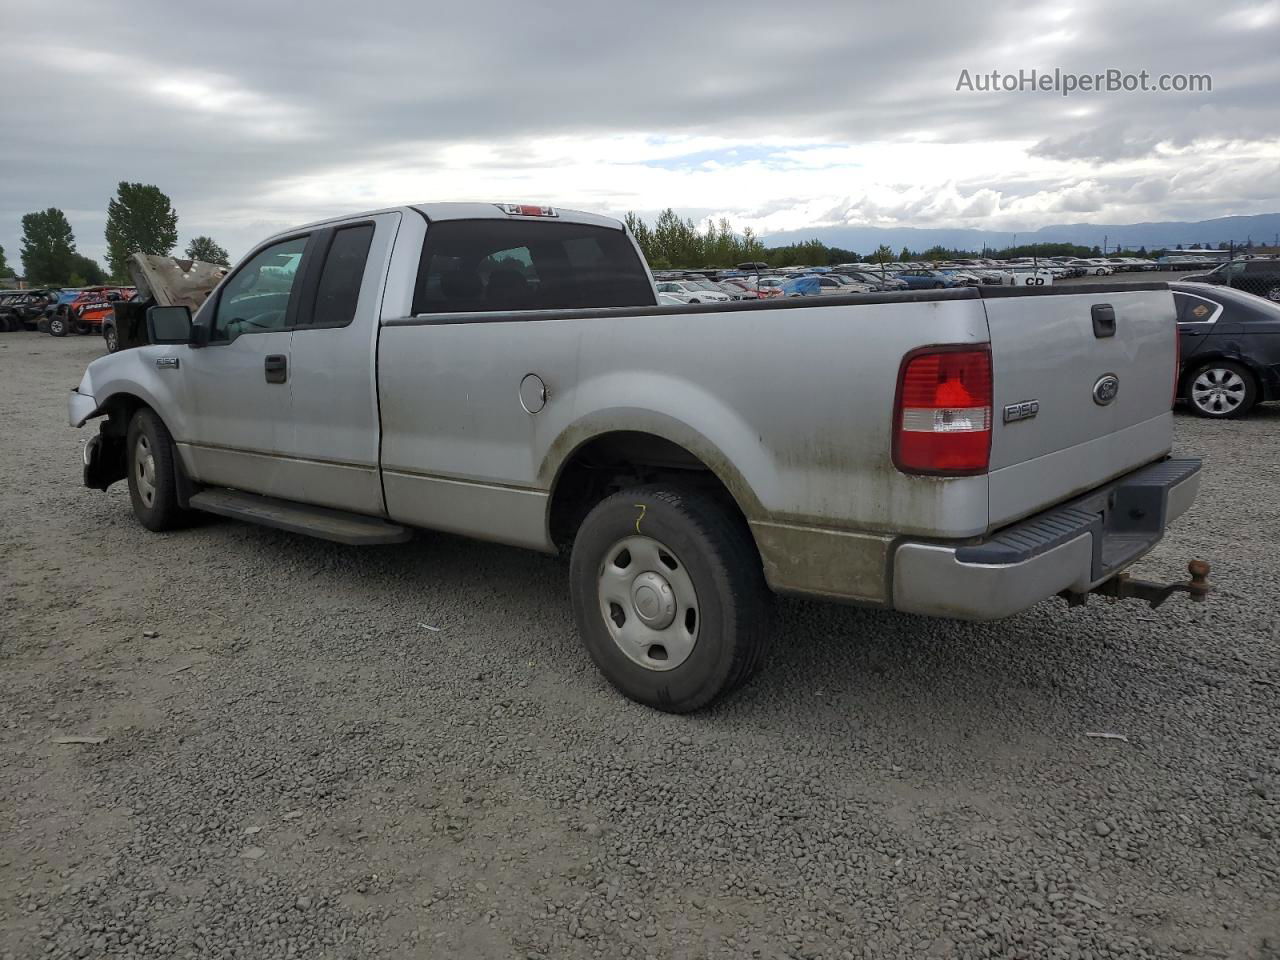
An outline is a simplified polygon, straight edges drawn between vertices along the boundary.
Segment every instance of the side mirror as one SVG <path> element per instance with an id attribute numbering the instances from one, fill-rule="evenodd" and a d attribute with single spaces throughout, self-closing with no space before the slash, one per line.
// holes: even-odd
<path id="1" fill-rule="evenodd" d="M 190 310 L 187 306 L 151 306 L 146 313 L 148 340 L 151 344 L 189 344 L 192 338 L 192 322 Z"/>

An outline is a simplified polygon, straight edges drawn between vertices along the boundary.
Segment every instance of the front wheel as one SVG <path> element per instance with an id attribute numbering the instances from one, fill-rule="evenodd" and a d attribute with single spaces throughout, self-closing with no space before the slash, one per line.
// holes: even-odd
<path id="1" fill-rule="evenodd" d="M 48 332 L 55 337 L 65 337 L 68 332 L 68 324 L 65 318 L 58 316 L 53 316 L 48 323 Z"/>
<path id="2" fill-rule="evenodd" d="M 178 528 L 189 523 L 190 514 L 178 505 L 175 466 L 176 451 L 169 431 L 158 415 L 148 408 L 141 408 L 134 414 L 127 431 L 128 484 L 133 511 L 139 522 L 148 529 L 157 532 Z"/>
<path id="3" fill-rule="evenodd" d="M 585 518 L 573 545 L 570 569 L 572 603 L 580 636 L 594 663 L 615 688 L 630 699 L 669 713 L 686 713 L 700 709 L 745 683 L 760 665 L 770 638 L 772 603 L 755 546 L 743 519 L 716 499 L 706 494 L 653 484 L 622 491 L 600 502 Z"/>
<path id="4" fill-rule="evenodd" d="M 1280 303 L 1280 285 L 1276 285 L 1267 290 L 1265 296 L 1269 301 Z"/>
<path id="5" fill-rule="evenodd" d="M 1242 417 L 1252 409 L 1257 400 L 1257 385 L 1251 372 L 1241 364 L 1224 360 L 1215 360 L 1202 365 L 1189 377 L 1187 394 L 1194 412 L 1201 416 L 1216 419 L 1229 419 Z"/>
<path id="6" fill-rule="evenodd" d="M 118 336 L 114 324 L 107 323 L 103 325 L 102 333 L 108 353 L 116 353 L 119 349 L 119 345 Z"/>

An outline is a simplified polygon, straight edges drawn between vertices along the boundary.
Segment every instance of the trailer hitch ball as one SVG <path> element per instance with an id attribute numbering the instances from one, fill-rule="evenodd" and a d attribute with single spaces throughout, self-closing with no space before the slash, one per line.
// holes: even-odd
<path id="1" fill-rule="evenodd" d="M 1202 560 L 1191 560 L 1188 565 L 1188 569 L 1191 579 L 1187 586 L 1190 597 L 1194 602 L 1204 602 L 1211 588 L 1207 578 L 1210 572 L 1210 564 Z"/>

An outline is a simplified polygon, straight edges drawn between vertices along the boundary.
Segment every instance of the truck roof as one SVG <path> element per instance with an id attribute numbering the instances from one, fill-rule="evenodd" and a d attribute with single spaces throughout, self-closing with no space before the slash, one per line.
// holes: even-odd
<path id="1" fill-rule="evenodd" d="M 508 213 L 504 208 L 510 205 L 505 203 L 465 202 L 441 202 L 437 203 L 422 203 L 357 212 L 351 212 L 278 231 L 274 236 L 284 236 L 336 222 L 340 222 L 392 212 L 414 210 L 426 217 L 430 221 L 489 219 L 537 219 Z M 553 222 L 567 222 L 591 225 L 621 230 L 624 226 L 619 220 L 587 212 L 554 207 L 554 214 L 545 218 Z"/>

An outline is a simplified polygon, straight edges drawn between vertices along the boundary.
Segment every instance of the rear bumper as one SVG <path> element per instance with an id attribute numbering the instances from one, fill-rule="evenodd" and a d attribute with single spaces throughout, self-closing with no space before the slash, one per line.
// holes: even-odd
<path id="1" fill-rule="evenodd" d="M 1011 615 L 1063 591 L 1084 593 L 1130 566 L 1159 542 L 1168 524 L 1185 512 L 1197 496 L 1200 482 L 1200 460 L 1166 460 L 1135 471 L 1070 502 L 1008 527 L 986 541 L 961 545 L 915 542 L 899 543 L 892 555 L 893 608 L 918 614 L 974 620 L 992 620 Z"/>

